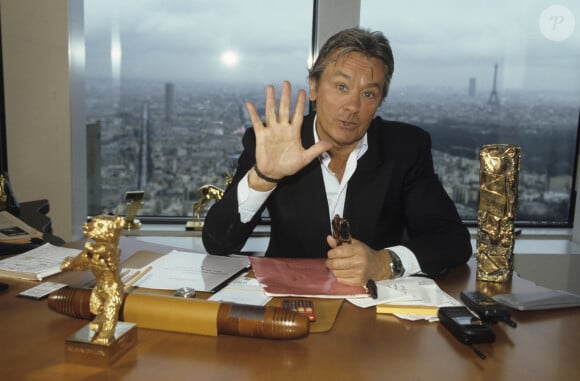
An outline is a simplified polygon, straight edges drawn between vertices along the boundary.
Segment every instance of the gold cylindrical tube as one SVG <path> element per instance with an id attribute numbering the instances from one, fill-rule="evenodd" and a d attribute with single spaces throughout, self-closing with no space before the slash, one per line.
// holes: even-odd
<path id="1" fill-rule="evenodd" d="M 220 303 L 213 302 L 188 298 L 179 298 L 164 296 L 158 296 L 138 294 L 128 294 L 125 299 L 122 311 L 122 320 L 124 321 L 136 323 L 139 328 L 145 328 L 205 335 L 213 336 L 217 336 L 218 332 L 217 325 L 217 319 Z"/>
<path id="2" fill-rule="evenodd" d="M 139 294 L 125 294 L 119 320 L 135 323 L 141 328 L 214 336 L 220 334 L 275 339 L 294 339 L 308 336 L 310 327 L 308 318 L 304 315 L 281 307 L 269 306 L 256 306 L 218 302 L 195 299 Z M 89 307 L 90 289 L 63 288 L 50 294 L 48 298 L 48 307 L 55 311 L 76 318 L 90 319 L 94 317 L 91 313 Z"/>
<path id="3" fill-rule="evenodd" d="M 521 155 L 519 146 L 508 144 L 484 145 L 480 152 L 480 201 L 478 213 L 477 244 L 477 271 L 476 276 L 477 280 L 499 282 L 506 282 L 511 280 L 513 272 L 513 252 L 515 240 L 514 222 L 518 198 L 518 185 Z"/>

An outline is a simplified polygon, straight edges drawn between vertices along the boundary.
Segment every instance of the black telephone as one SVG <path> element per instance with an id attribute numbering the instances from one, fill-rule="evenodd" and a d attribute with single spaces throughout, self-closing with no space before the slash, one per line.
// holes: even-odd
<path id="1" fill-rule="evenodd" d="M 496 323 L 497 321 L 501 321 L 515 328 L 518 325 L 511 319 L 509 310 L 504 306 L 494 300 L 490 297 L 478 291 L 468 291 L 459 293 L 461 301 L 481 319 L 486 322 Z"/>
<path id="2" fill-rule="evenodd" d="M 495 335 L 488 325 L 469 311 L 465 306 L 451 306 L 449 307 L 442 307 L 438 309 L 438 316 L 441 324 L 451 332 L 458 340 L 464 344 L 470 345 L 475 352 L 480 358 L 485 359 L 486 355 L 474 347 L 473 344 L 495 342 Z"/>

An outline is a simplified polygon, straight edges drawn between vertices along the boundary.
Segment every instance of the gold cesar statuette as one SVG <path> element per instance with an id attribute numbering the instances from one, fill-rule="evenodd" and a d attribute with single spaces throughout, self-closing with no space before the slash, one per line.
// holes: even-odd
<path id="1" fill-rule="evenodd" d="M 476 279 L 480 281 L 505 282 L 511 281 L 513 270 L 513 254 L 515 239 L 514 222 L 518 198 L 518 186 L 521 154 L 519 146 L 508 144 L 484 145 L 480 152 L 480 201 L 478 213 L 477 242 L 477 251 L 476 255 L 477 265 Z"/>

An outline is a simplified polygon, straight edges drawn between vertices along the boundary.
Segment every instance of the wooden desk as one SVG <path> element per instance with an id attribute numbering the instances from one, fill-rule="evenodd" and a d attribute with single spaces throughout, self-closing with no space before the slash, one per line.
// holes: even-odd
<path id="1" fill-rule="evenodd" d="M 495 343 L 477 345 L 489 358 L 482 361 L 466 346 L 459 343 L 437 323 L 404 321 L 392 316 L 375 314 L 374 309 L 359 309 L 345 302 L 331 332 L 311 334 L 306 338 L 292 341 L 280 341 L 229 336 L 210 337 L 139 329 L 137 347 L 108 369 L 97 368 L 64 362 L 64 339 L 88 323 L 51 312 L 47 307 L 46 300 L 36 301 L 14 296 L 36 283 L 1 279 L 10 283 L 10 288 L 0 294 L 0 342 L 2 346 L 0 369 L 2 380 L 207 380 L 378 380 L 395 379 L 408 380 L 573 380 L 580 374 L 580 308 L 539 312 L 513 312 L 513 318 L 519 325 L 514 329 L 502 324 L 492 326 L 498 339 Z M 473 261 L 468 265 L 454 269 L 441 284 L 442 288 L 458 299 L 459 291 L 476 289 Z M 534 288 L 534 284 L 516 277 L 506 291 L 518 292 Z M 73 273 L 57 275 L 49 280 L 67 280 Z"/>

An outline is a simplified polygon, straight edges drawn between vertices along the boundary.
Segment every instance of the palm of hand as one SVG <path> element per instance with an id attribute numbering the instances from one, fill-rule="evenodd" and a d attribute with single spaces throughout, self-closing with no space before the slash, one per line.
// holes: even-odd
<path id="1" fill-rule="evenodd" d="M 306 149 L 302 145 L 300 134 L 306 100 L 306 95 L 303 89 L 299 91 L 296 100 L 296 105 L 291 117 L 290 109 L 291 97 L 291 86 L 289 82 L 283 82 L 278 114 L 276 113 L 275 100 L 275 91 L 273 86 L 269 85 L 266 90 L 266 123 L 264 124 L 255 107 L 252 103 L 247 103 L 247 108 L 252 121 L 256 138 L 256 163 L 262 172 L 273 178 L 282 178 L 293 174 L 303 168 L 317 156 L 330 148 L 330 143 L 322 141 Z"/>

